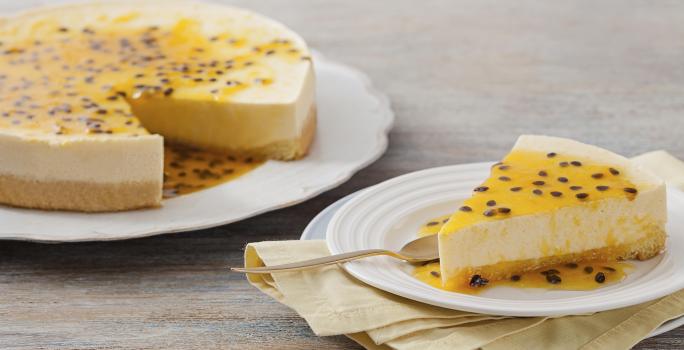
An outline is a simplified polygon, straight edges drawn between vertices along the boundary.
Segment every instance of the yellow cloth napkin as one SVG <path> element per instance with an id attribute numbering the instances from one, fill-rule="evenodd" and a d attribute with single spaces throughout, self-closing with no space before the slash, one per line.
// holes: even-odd
<path id="1" fill-rule="evenodd" d="M 268 275 L 248 274 L 247 279 L 257 288 L 293 309 L 306 320 L 314 332 L 320 336 L 344 334 L 368 349 L 503 349 L 627 349 L 639 342 L 664 322 L 684 315 L 684 289 L 658 300 L 630 307 L 588 315 L 553 318 L 538 317 L 512 318 L 445 309 L 412 301 L 369 286 L 353 278 L 338 265 L 298 272 L 287 272 Z M 245 253 L 245 266 L 251 267 L 281 264 L 330 255 L 324 241 L 280 241 L 248 244 Z M 669 186 L 684 189 L 684 163 L 663 151 L 656 151 L 634 158 L 635 162 L 649 169 L 667 181 Z"/>

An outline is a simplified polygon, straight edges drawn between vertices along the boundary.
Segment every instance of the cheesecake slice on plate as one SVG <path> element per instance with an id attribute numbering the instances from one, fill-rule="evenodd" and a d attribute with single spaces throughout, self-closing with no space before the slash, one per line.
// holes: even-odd
<path id="1" fill-rule="evenodd" d="M 314 76 L 308 48 L 299 36 L 281 24 L 246 10 L 201 2 L 179 1 L 118 1 L 60 6 L 34 10 L 0 20 L 0 203 L 23 207 L 85 211 L 116 211 L 161 205 L 164 142 L 170 142 L 242 156 L 264 159 L 294 160 L 306 155 L 313 137 L 316 123 Z"/>
<path id="2" fill-rule="evenodd" d="M 500 162 L 492 166 L 490 177 L 474 189 L 472 196 L 464 201 L 438 233 L 442 282 L 445 287 L 455 288 L 508 278 L 514 275 L 558 264 L 595 260 L 611 261 L 629 259 L 648 259 L 660 253 L 665 247 L 666 199 L 665 185 L 659 178 L 631 163 L 628 159 L 604 149 L 567 139 L 543 136 L 521 136 L 509 154 Z"/>

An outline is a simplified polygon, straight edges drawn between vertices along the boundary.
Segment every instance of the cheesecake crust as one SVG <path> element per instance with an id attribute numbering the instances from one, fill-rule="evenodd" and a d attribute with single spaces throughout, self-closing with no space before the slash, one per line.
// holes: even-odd
<path id="1" fill-rule="evenodd" d="M 648 234 L 644 237 L 630 243 L 604 247 L 576 253 L 551 256 L 535 259 L 502 262 L 495 264 L 464 269 L 447 283 L 447 286 L 467 285 L 471 277 L 476 274 L 491 281 L 507 279 L 514 275 L 561 264 L 589 261 L 615 261 L 635 259 L 640 260 L 646 260 L 654 257 L 664 250 L 667 234 L 661 226 L 652 225 L 647 230 Z"/>
<path id="2" fill-rule="evenodd" d="M 63 210 L 89 212 L 110 212 L 161 206 L 161 185 L 158 181 L 115 183 L 102 183 L 71 181 L 41 181 L 23 178 L 11 175 L 0 175 L 0 203 L 12 206 L 37 209 L 52 210 Z"/>

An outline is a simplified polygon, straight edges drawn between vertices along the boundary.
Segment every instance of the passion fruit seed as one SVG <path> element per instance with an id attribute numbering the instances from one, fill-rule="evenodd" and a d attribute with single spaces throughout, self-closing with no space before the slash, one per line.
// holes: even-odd
<path id="1" fill-rule="evenodd" d="M 472 276 L 471 280 L 469 282 L 469 286 L 474 288 L 478 287 L 482 287 L 487 285 L 489 281 L 488 279 L 483 278 L 478 274 Z"/>
<path id="2" fill-rule="evenodd" d="M 638 192 L 637 189 L 628 187 L 629 188 L 624 188 L 624 192 L 631 194 L 636 194 Z"/>
<path id="3" fill-rule="evenodd" d="M 546 281 L 552 284 L 557 284 L 561 283 L 561 279 L 560 276 L 556 275 L 546 275 Z"/>
<path id="4" fill-rule="evenodd" d="M 490 189 L 488 188 L 490 187 L 484 186 L 479 186 L 474 189 L 475 192 L 485 192 Z"/>
<path id="5" fill-rule="evenodd" d="M 506 181 L 504 182 L 511 181 L 511 178 L 507 176 L 500 176 L 499 179 L 501 181 Z"/>
<path id="6" fill-rule="evenodd" d="M 487 201 L 486 205 L 491 207 L 496 206 L 497 202 L 494 200 L 490 200 L 488 201 Z"/>
<path id="7" fill-rule="evenodd" d="M 591 274 L 594 270 L 592 266 L 587 266 L 585 267 L 584 268 L 584 272 L 588 274 Z"/>
<path id="8" fill-rule="evenodd" d="M 549 274 L 551 275 L 546 275 L 546 279 L 549 283 L 554 284 L 560 284 L 561 282 L 562 281 L 560 276 L 553 274 Z"/>
<path id="9" fill-rule="evenodd" d="M 578 161 L 573 161 L 569 163 L 572 164 L 574 166 L 578 167 L 582 166 L 582 163 Z"/>
<path id="10" fill-rule="evenodd" d="M 438 278 L 442 275 L 437 271 L 431 271 L 430 274 L 435 277 L 439 277 Z"/>
<path id="11" fill-rule="evenodd" d="M 562 196 L 562 192 L 557 191 L 553 191 L 549 193 L 554 197 L 560 197 Z"/>
<path id="12" fill-rule="evenodd" d="M 577 191 L 582 189 L 584 187 L 580 186 L 570 186 L 570 189 L 574 191 Z"/>
<path id="13" fill-rule="evenodd" d="M 522 190 L 522 187 L 513 187 L 509 189 L 511 190 L 510 191 L 514 192 L 518 192 Z"/>
<path id="14" fill-rule="evenodd" d="M 578 266 L 578 264 L 574 263 L 569 263 L 565 264 L 565 267 L 572 269 L 576 269 Z"/>
<path id="15" fill-rule="evenodd" d="M 565 161 L 561 162 L 559 164 L 560 167 L 565 167 L 569 166 L 569 163 Z"/>
<path id="16" fill-rule="evenodd" d="M 459 209 L 460 211 L 465 212 L 471 212 L 472 210 L 472 208 L 468 206 L 461 206 Z"/>
<path id="17" fill-rule="evenodd" d="M 557 180 L 562 183 L 566 183 L 570 180 L 566 177 L 559 177 Z"/>
<path id="18" fill-rule="evenodd" d="M 542 195 L 543 193 L 543 191 L 539 189 L 534 189 L 533 192 L 535 195 Z"/>
<path id="19" fill-rule="evenodd" d="M 483 212 L 483 214 L 484 216 L 489 217 L 495 216 L 497 211 L 493 209 L 488 209 Z"/>
<path id="20" fill-rule="evenodd" d="M 578 193 L 577 195 L 576 193 L 576 198 L 581 199 L 581 200 L 585 199 L 589 197 L 589 194 L 587 193 Z"/>
<path id="21" fill-rule="evenodd" d="M 521 277 L 520 275 L 512 275 L 510 279 L 515 282 L 520 281 Z"/>
<path id="22" fill-rule="evenodd" d="M 595 278 L 594 278 L 597 283 L 604 283 L 606 279 L 605 274 L 602 272 L 598 272 L 595 276 Z"/>
<path id="23" fill-rule="evenodd" d="M 620 174 L 620 173 L 617 169 L 611 168 L 609 168 L 609 172 L 613 175 L 616 176 Z"/>
<path id="24" fill-rule="evenodd" d="M 558 154 L 554 152 L 549 152 L 551 153 L 547 153 L 547 158 L 552 158 L 556 156 Z"/>
<path id="25" fill-rule="evenodd" d="M 540 180 L 536 181 L 534 181 L 533 184 L 537 186 L 544 186 L 545 184 L 545 182 Z"/>
<path id="26" fill-rule="evenodd" d="M 511 209 L 506 207 L 500 207 L 499 209 L 498 207 L 498 212 L 504 214 L 509 214 L 511 211 Z"/>
<path id="27" fill-rule="evenodd" d="M 539 171 L 538 175 L 542 177 L 547 177 L 548 175 L 548 173 L 546 171 L 542 170 L 540 171 Z"/>
<path id="28" fill-rule="evenodd" d="M 609 186 L 601 185 L 597 186 L 596 187 L 597 190 L 602 192 L 605 191 L 609 189 Z"/>
<path id="29" fill-rule="evenodd" d="M 425 225 L 430 226 L 434 226 L 439 224 L 439 222 L 433 221 L 429 222 Z"/>
<path id="30" fill-rule="evenodd" d="M 601 173 L 594 173 L 596 174 L 592 174 L 591 177 L 595 179 L 599 179 L 603 178 L 604 175 Z"/>

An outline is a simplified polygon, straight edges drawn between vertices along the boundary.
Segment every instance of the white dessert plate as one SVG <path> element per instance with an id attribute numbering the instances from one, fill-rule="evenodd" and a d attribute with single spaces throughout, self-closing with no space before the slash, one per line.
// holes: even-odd
<path id="1" fill-rule="evenodd" d="M 374 161 L 383 154 L 387 146 L 387 135 L 392 125 L 394 117 L 387 98 L 372 87 L 369 78 L 357 70 L 326 59 L 315 52 L 314 62 L 317 79 L 317 103 L 319 123 L 316 136 L 310 154 L 304 159 L 292 162 L 270 161 L 240 178 L 212 188 L 166 200 L 161 208 L 126 212 L 93 214 L 70 212 L 32 210 L 0 206 L 0 239 L 30 240 L 56 242 L 79 241 L 114 240 L 134 238 L 166 233 L 201 229 L 230 223 L 269 211 L 297 204 L 345 182 L 356 172 Z"/>
<path id="2" fill-rule="evenodd" d="M 425 284 L 411 276 L 413 267 L 407 263 L 387 257 L 374 257 L 343 264 L 346 270 L 361 281 L 394 294 L 425 303 L 447 308 L 480 313 L 513 316 L 550 316 L 591 313 L 629 306 L 645 302 L 670 294 L 684 287 L 684 255 L 673 252 L 684 251 L 684 192 L 668 189 L 669 220 L 667 228 L 669 235 L 666 252 L 648 261 L 634 262 L 635 268 L 624 281 L 591 291 L 570 291 L 500 287 L 491 288 L 476 296 L 444 291 Z M 373 248 L 381 248 L 397 250 L 405 243 L 415 238 L 420 226 L 431 219 L 451 212 L 460 202 L 471 194 L 472 189 L 488 176 L 491 163 L 477 163 L 429 169 L 401 176 L 366 189 L 343 205 L 333 216 L 326 230 L 327 245 L 333 254 Z"/>
<path id="3" fill-rule="evenodd" d="M 362 191 L 358 191 L 340 199 L 323 210 L 309 223 L 303 232 L 300 239 L 303 240 L 325 240 L 328 225 L 335 213 L 346 203 Z M 653 337 L 667 332 L 684 325 L 684 316 L 680 317 L 666 322 L 652 332 L 648 337 Z"/>

